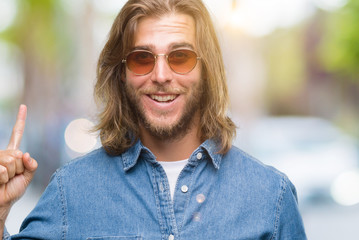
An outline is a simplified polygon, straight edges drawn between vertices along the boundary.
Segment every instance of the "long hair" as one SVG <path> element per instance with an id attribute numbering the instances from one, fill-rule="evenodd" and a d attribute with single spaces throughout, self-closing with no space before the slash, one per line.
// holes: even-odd
<path id="1" fill-rule="evenodd" d="M 106 44 L 99 57 L 97 68 L 97 82 L 95 86 L 95 100 L 102 107 L 99 117 L 99 122 L 95 129 L 100 131 L 100 137 L 104 148 L 110 155 L 116 155 L 125 151 L 134 144 L 139 137 L 138 119 L 130 108 L 126 96 L 124 82 L 120 79 L 125 77 L 125 66 L 121 61 L 133 46 L 135 33 L 139 19 L 150 16 L 159 17 L 171 13 L 182 13 L 193 17 L 195 23 L 197 51 L 202 60 L 202 73 L 204 84 L 203 95 L 203 102 L 201 102 L 200 127 L 201 140 L 214 139 L 220 146 L 219 153 L 225 153 L 230 149 L 235 133 L 235 125 L 227 115 L 229 100 L 224 67 L 222 55 L 210 15 L 201 0 L 128 0 L 117 16 L 113 24 Z"/>

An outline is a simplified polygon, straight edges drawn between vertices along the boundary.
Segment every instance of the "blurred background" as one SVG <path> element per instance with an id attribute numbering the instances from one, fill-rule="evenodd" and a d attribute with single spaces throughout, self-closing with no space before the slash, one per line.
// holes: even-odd
<path id="1" fill-rule="evenodd" d="M 231 103 L 230 114 L 238 126 L 238 133 L 234 144 L 267 164 L 273 165 L 288 175 L 297 188 L 300 207 L 309 240 L 358 239 L 359 233 L 359 144 L 359 0 L 204 0 L 213 16 L 221 44 L 227 72 Z M 23 218 L 31 211 L 54 171 L 63 164 L 100 146 L 97 136 L 87 132 L 96 121 L 96 107 L 93 101 L 93 88 L 95 81 L 96 62 L 113 21 L 125 0 L 0 0 L 0 149 L 6 148 L 20 103 L 28 105 L 28 117 L 26 130 L 21 149 L 29 152 L 39 163 L 38 171 L 33 182 L 23 198 L 15 204 L 7 221 L 9 233 L 16 233 Z"/>

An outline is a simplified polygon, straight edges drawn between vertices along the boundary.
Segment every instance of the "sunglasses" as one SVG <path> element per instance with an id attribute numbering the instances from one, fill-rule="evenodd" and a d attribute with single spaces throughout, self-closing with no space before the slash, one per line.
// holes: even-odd
<path id="1" fill-rule="evenodd" d="M 155 54 L 149 51 L 145 50 L 135 50 L 129 53 L 126 58 L 122 60 L 122 63 L 125 63 L 128 69 L 136 75 L 144 75 L 149 74 L 153 70 L 157 60 L 157 57 L 161 56 L 165 56 L 168 64 L 172 71 L 178 74 L 186 74 L 190 72 L 194 69 L 196 65 L 198 60 L 200 59 L 194 51 L 187 49 L 179 49 L 173 51 L 168 54 L 159 54 L 155 55 Z"/>

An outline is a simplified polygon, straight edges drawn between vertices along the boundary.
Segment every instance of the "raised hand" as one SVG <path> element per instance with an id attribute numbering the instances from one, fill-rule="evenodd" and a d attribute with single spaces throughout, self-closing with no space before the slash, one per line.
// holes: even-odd
<path id="1" fill-rule="evenodd" d="M 0 222 L 4 221 L 9 211 L 12 204 L 23 195 L 26 189 L 33 177 L 38 165 L 36 161 L 32 158 L 31 158 L 29 153 L 23 154 L 19 149 L 21 141 L 24 131 L 27 112 L 27 107 L 21 104 L 17 117 L 8 146 L 6 150 L 0 150 Z M 0 227 L 0 233 L 1 231 L 1 225 Z"/>

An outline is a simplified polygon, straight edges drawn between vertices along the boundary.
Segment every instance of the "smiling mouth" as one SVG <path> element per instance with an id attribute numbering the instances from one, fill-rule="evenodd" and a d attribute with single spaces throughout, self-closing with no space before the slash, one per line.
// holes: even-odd
<path id="1" fill-rule="evenodd" d="M 149 95 L 150 98 L 155 101 L 163 103 L 170 102 L 174 100 L 177 96 L 178 95 L 156 95 L 153 94 Z"/>

